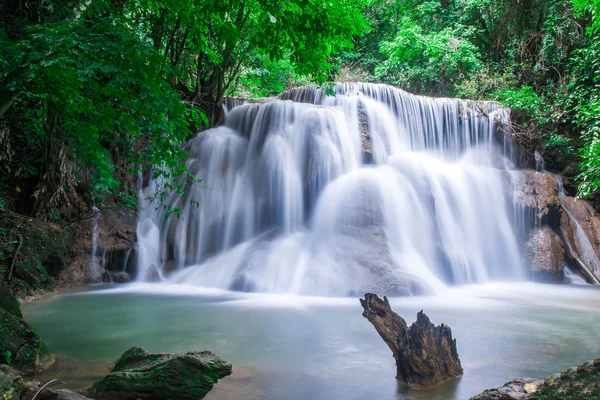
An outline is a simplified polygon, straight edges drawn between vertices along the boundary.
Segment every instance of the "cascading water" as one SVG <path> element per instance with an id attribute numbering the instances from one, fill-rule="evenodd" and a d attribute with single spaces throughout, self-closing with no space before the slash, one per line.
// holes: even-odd
<path id="1" fill-rule="evenodd" d="M 99 221 L 101 216 L 101 212 L 94 203 L 92 206 L 93 223 L 92 238 L 92 246 L 90 258 L 88 265 L 89 270 L 90 278 L 92 282 L 102 282 L 102 278 L 104 270 L 104 253 L 99 262 L 97 254 L 98 244 L 98 238 L 99 234 L 98 230 L 99 226 Z"/>
<path id="2" fill-rule="evenodd" d="M 147 203 L 138 224 L 140 277 L 151 264 L 176 263 L 180 270 L 168 279 L 175 282 L 234 290 L 341 296 L 372 291 L 389 294 L 405 294 L 436 290 L 447 285 L 522 278 L 524 274 L 510 211 L 511 204 L 503 189 L 502 171 L 507 168 L 510 148 L 497 135 L 496 122 L 507 118 L 506 112 L 493 103 L 472 103 L 455 99 L 437 99 L 415 96 L 385 85 L 359 84 L 337 84 L 335 96 L 327 96 L 324 91 L 312 87 L 288 91 L 278 98 L 250 104 L 237 104 L 227 111 L 224 125 L 200 133 L 187 144 L 189 170 L 200 179 L 183 198 L 173 194 L 169 204 L 182 210 L 182 219 L 167 219 Z M 146 188 L 142 198 L 153 191 L 152 185 Z"/>

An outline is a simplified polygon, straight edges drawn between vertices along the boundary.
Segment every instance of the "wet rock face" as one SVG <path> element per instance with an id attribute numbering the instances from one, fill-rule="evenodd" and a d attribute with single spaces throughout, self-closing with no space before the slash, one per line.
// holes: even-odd
<path id="1" fill-rule="evenodd" d="M 135 217 L 129 215 L 123 210 L 106 209 L 87 219 L 76 227 L 76 239 L 71 248 L 71 260 L 59 277 L 61 286 L 80 286 L 88 284 L 102 283 L 105 269 L 120 273 L 124 266 L 126 255 L 130 253 L 136 242 L 136 222 Z M 92 255 L 94 224 L 98 224 L 96 230 L 97 234 L 96 251 Z"/>
<path id="2" fill-rule="evenodd" d="M 525 246 L 525 253 L 526 261 L 534 278 L 539 281 L 560 282 L 564 281 L 564 248 L 562 240 L 554 233 L 550 227 L 546 226 L 534 229 L 530 234 Z"/>
<path id="3" fill-rule="evenodd" d="M 107 376 L 95 382 L 88 390 L 86 395 L 97 400 L 133 400 L 140 399 L 166 400 L 170 399 L 195 400 L 204 398 L 218 380 L 232 374 L 232 367 L 230 363 L 223 360 L 209 351 L 197 352 L 189 352 L 185 354 L 149 353 L 144 348 L 134 347 L 124 353 Z"/>
<path id="4" fill-rule="evenodd" d="M 600 218 L 596 213 L 593 207 L 589 202 L 571 197 L 562 196 L 562 204 L 565 210 L 561 219 L 561 232 L 566 242 L 567 255 L 570 259 L 577 258 L 583 262 L 597 278 L 600 278 Z"/>
<path id="5" fill-rule="evenodd" d="M 531 170 L 524 170 L 513 173 L 510 179 L 512 190 L 515 200 L 519 202 L 525 207 L 531 209 L 536 210 L 538 219 L 542 219 L 549 216 L 553 210 L 558 210 L 560 206 L 560 199 L 558 195 L 558 186 L 555 180 L 548 174 Z"/>
<path id="6" fill-rule="evenodd" d="M 364 310 L 363 316 L 368 319 L 391 350 L 396 361 L 397 373 L 396 378 L 404 381 L 410 386 L 426 386 L 445 381 L 459 376 L 463 373 L 456 347 L 456 340 L 452 338 L 451 328 L 443 324 L 436 327 L 422 311 L 418 313 L 416 321 L 409 328 L 404 319 L 394 312 L 385 296 L 382 301 L 376 294 L 366 293 L 364 299 L 359 299 Z"/>

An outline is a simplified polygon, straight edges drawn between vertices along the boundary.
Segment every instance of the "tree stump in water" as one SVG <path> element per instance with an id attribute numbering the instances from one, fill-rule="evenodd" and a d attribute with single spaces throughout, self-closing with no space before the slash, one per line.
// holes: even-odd
<path id="1" fill-rule="evenodd" d="M 388 299 L 384 296 L 383 300 L 374 294 L 368 293 L 360 301 L 364 311 L 362 315 L 372 323 L 379 334 L 391 350 L 396 361 L 397 373 L 396 378 L 404 381 L 410 386 L 426 386 L 445 381 L 460 376 L 463 372 L 456 348 L 456 340 L 452 338 L 451 328 L 443 324 L 436 327 L 422 311 L 417 314 L 417 321 L 408 327 L 406 321 L 391 309 Z"/>

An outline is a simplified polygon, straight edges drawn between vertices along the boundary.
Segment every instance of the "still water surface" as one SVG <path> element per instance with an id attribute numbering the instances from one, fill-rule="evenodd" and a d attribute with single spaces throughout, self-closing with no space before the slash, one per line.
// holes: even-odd
<path id="1" fill-rule="evenodd" d="M 600 290 L 589 287 L 543 285 L 527 283 L 483 285 L 454 288 L 435 296 L 390 299 L 393 308 L 411 323 L 422 308 L 435 324 L 447 323 L 452 329 L 465 372 L 461 379 L 423 391 L 409 391 L 394 379 L 395 365 L 390 351 L 367 320 L 361 316 L 362 309 L 357 298 L 316 298 L 227 292 L 169 285 L 140 284 L 62 295 L 24 305 L 25 317 L 38 331 L 58 360 L 55 366 L 37 378 L 44 381 L 59 377 L 72 389 L 82 388 L 107 372 L 112 364 L 124 351 L 133 346 L 141 346 L 152 352 L 182 352 L 208 349 L 234 364 L 234 374 L 220 381 L 205 399 L 211 400 L 354 399 L 397 399 L 418 400 L 467 399 L 487 388 L 496 387 L 513 378 L 526 376 L 542 378 L 600 355 Z"/>

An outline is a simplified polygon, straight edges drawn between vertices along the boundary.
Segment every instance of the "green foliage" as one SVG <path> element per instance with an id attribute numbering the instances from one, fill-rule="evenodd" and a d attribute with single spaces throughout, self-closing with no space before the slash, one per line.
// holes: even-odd
<path id="1" fill-rule="evenodd" d="M 546 149 L 548 151 L 560 154 L 567 158 L 574 158 L 577 154 L 572 139 L 556 134 L 551 134 L 545 141 L 544 139 L 543 145 Z"/>
<path id="2" fill-rule="evenodd" d="M 290 88 L 312 84 L 312 80 L 308 77 L 297 74 L 289 58 L 285 58 L 277 61 L 272 61 L 262 55 L 254 59 L 241 71 L 240 76 L 239 84 L 233 95 L 246 98 L 275 96 Z"/>
<path id="3" fill-rule="evenodd" d="M 405 18 L 400 24 L 398 35 L 391 41 L 381 43 L 381 51 L 386 57 L 385 61 L 375 69 L 376 76 L 380 79 L 417 92 L 427 92 L 433 94 L 451 94 L 456 83 L 482 67 L 478 57 L 477 50 L 473 44 L 461 37 L 454 28 L 445 28 L 438 32 L 427 32 L 420 26 Z"/>
<path id="4" fill-rule="evenodd" d="M 9 365 L 11 364 L 12 358 L 12 352 L 9 350 L 5 350 L 3 356 L 4 354 L 4 359 L 6 364 Z"/>
<path id="5" fill-rule="evenodd" d="M 592 23 L 588 28 L 592 34 L 597 33 L 600 28 L 600 0 L 573 0 L 574 7 L 581 12 L 587 12 L 591 14 L 592 18 Z"/>
<path id="6" fill-rule="evenodd" d="M 356 49 L 346 53 L 342 59 L 348 69 L 356 71 L 354 75 L 396 85 L 418 94 L 455 96 L 477 100 L 496 100 L 512 108 L 514 137 L 528 151 L 540 150 L 548 159 L 547 165 L 556 170 L 561 170 L 574 162 L 581 162 L 579 196 L 588 197 L 600 190 L 600 172 L 598 168 L 600 127 L 600 0 L 444 0 L 436 1 L 414 0 L 369 0 L 365 12 L 370 30 L 356 41 Z"/>
<path id="7" fill-rule="evenodd" d="M 581 151 L 581 156 L 583 160 L 580 166 L 581 171 L 577 178 L 580 182 L 578 188 L 580 197 L 587 198 L 593 194 L 598 192 L 600 188 L 600 138 L 595 138 L 585 143 Z"/>
<path id="8" fill-rule="evenodd" d="M 546 103 L 545 99 L 535 92 L 532 86 L 524 86 L 517 90 L 505 90 L 491 93 L 492 99 L 497 100 L 509 107 L 513 110 L 522 113 L 527 116 L 530 121 L 529 123 L 534 122 L 538 125 L 542 125 L 546 124 L 550 121 L 552 110 L 550 105 Z M 524 126 L 527 127 L 527 121 Z"/>
<path id="9" fill-rule="evenodd" d="M 279 1 L 237 0 L 220 1 L 204 0 L 130 0 L 119 2 L 100 0 L 75 5 L 61 0 L 9 0 L 0 5 L 3 16 L 0 31 L 0 137 L 8 130 L 10 139 L 0 153 L 1 164 L 0 185 L 29 213 L 46 215 L 54 220 L 67 210 L 82 184 L 98 204 L 110 198 L 133 205 L 131 198 L 124 198 L 123 172 L 151 168 L 152 177 L 159 183 L 155 198 L 164 199 L 171 190 L 183 192 L 190 180 L 185 165 L 187 155 L 181 145 L 197 130 L 220 121 L 222 98 L 236 93 L 257 96 L 273 95 L 296 83 L 308 83 L 308 77 L 318 82 L 328 81 L 338 67 L 338 54 L 352 47 L 352 37 L 363 32 L 366 26 L 362 13 L 363 2 L 303 0 Z"/>

